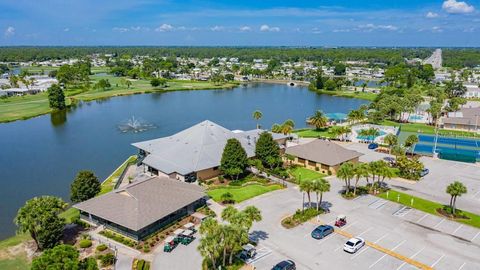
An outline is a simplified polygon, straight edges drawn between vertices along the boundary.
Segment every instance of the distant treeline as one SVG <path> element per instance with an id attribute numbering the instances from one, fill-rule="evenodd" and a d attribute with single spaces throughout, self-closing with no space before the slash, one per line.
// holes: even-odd
<path id="1" fill-rule="evenodd" d="M 383 63 L 390 65 L 401 63 L 406 58 L 426 58 L 433 52 L 433 48 L 321 48 L 309 47 L 303 48 L 281 47 L 144 47 L 137 47 L 0 47 L 0 61 L 16 62 L 21 61 L 40 61 L 58 59 L 79 58 L 96 53 L 102 54 L 127 55 L 141 55 L 173 57 L 186 57 L 209 58 L 216 57 L 234 57 L 240 60 L 249 62 L 259 58 L 266 59 L 274 58 L 280 61 L 294 61 L 303 60 L 331 62 L 348 60 L 355 61 L 367 61 L 371 63 Z M 455 67 L 464 66 L 475 66 L 480 64 L 480 49 L 445 49 L 444 60 L 445 65 Z"/>

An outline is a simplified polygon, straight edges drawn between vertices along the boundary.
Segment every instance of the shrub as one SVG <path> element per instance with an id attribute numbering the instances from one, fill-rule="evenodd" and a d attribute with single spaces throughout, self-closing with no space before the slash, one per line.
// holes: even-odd
<path id="1" fill-rule="evenodd" d="M 105 251 L 108 247 L 104 244 L 101 244 L 97 246 L 96 249 L 97 251 L 101 252 Z"/>
<path id="2" fill-rule="evenodd" d="M 150 247 L 146 245 L 145 245 L 143 249 L 143 250 L 145 253 L 149 253 L 150 251 Z"/>
<path id="3" fill-rule="evenodd" d="M 139 270 L 143 270 L 144 268 L 145 261 L 143 260 L 139 260 L 137 264 L 137 268 L 135 269 Z"/>
<path id="4" fill-rule="evenodd" d="M 109 253 L 105 254 L 101 259 L 100 258 L 102 266 L 109 266 L 113 264 L 115 260 L 115 257 L 113 253 Z"/>
<path id="5" fill-rule="evenodd" d="M 87 248 L 92 246 L 92 241 L 88 239 L 84 239 L 80 240 L 79 244 L 80 248 Z"/>

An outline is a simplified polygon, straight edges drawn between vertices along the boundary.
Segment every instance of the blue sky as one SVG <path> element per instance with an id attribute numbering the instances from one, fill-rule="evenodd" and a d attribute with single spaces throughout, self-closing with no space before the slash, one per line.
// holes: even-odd
<path id="1" fill-rule="evenodd" d="M 125 45 L 254 46 L 272 45 L 297 46 L 457 46 L 480 47 L 480 0 L 415 1 L 411 0 L 315 1 L 302 0 L 292 1 L 249 0 L 239 1 L 224 0 L 212 1 L 186 0 L 182 1 L 157 0 L 0 0 L 0 45 Z"/>

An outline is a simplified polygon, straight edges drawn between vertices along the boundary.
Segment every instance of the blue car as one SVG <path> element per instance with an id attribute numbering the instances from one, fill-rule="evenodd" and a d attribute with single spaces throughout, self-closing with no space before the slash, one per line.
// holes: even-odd
<path id="1" fill-rule="evenodd" d="M 371 143 L 368 145 L 368 149 L 373 149 L 371 150 L 377 149 L 379 145 L 376 143 Z"/>
<path id="2" fill-rule="evenodd" d="M 321 239 L 325 237 L 334 232 L 334 228 L 332 226 L 328 225 L 321 225 L 317 227 L 312 231 L 311 236 L 315 239 Z"/>

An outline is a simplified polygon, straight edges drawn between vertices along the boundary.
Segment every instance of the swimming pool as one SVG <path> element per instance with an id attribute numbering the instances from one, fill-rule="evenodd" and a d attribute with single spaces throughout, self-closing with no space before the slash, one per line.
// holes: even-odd
<path id="1" fill-rule="evenodd" d="M 423 118 L 423 116 L 421 115 L 410 115 L 409 118 L 409 120 L 413 121 L 418 120 L 422 120 Z"/>
<path id="2" fill-rule="evenodd" d="M 372 141 L 376 138 L 387 134 L 386 132 L 382 130 L 378 130 L 379 134 L 378 136 L 366 136 L 358 135 L 357 138 L 359 140 L 367 140 Z M 360 132 L 359 130 L 358 132 Z"/>

